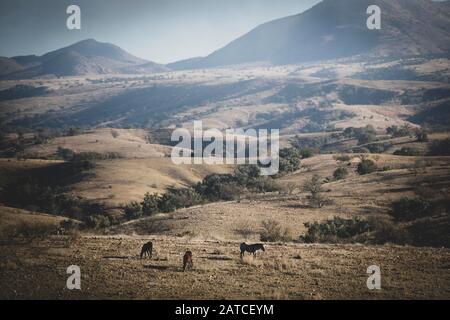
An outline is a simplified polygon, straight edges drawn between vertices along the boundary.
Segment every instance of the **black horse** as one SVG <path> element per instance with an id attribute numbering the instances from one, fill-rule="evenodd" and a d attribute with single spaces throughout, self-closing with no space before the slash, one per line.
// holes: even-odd
<path id="1" fill-rule="evenodd" d="M 245 243 L 241 243 L 240 246 L 240 254 L 241 260 L 243 257 L 245 252 L 248 252 L 253 254 L 254 258 L 256 258 L 256 251 L 260 250 L 265 251 L 263 244 L 256 244 L 248 245 Z"/>
<path id="2" fill-rule="evenodd" d="M 152 255 L 153 245 L 151 241 L 145 243 L 142 248 L 141 251 L 140 256 L 141 260 L 145 255 L 148 255 L 151 259 Z"/>

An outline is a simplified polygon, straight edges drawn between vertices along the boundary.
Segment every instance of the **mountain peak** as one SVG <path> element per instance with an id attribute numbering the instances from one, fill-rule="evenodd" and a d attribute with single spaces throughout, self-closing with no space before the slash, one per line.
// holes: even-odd
<path id="1" fill-rule="evenodd" d="M 75 43 L 66 47 L 47 53 L 42 56 L 18 57 L 10 59 L 24 67 L 22 68 L 14 67 L 10 61 L 5 61 L 0 64 L 0 74 L 7 78 L 26 78 L 46 75 L 69 76 L 123 73 L 147 73 L 164 71 L 168 70 L 164 66 L 136 57 L 115 45 L 90 38 Z M 1 72 L 3 68 L 6 72 Z M 13 73 L 8 71 L 13 69 Z"/>

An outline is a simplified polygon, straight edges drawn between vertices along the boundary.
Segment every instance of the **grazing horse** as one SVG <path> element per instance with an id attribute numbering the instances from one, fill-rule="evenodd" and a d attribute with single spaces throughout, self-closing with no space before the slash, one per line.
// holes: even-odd
<path id="1" fill-rule="evenodd" d="M 191 269 L 193 267 L 192 252 L 190 251 L 186 251 L 183 258 L 183 272 L 187 269 L 185 268 Z"/>
<path id="2" fill-rule="evenodd" d="M 240 246 L 240 254 L 241 260 L 243 257 L 245 252 L 253 253 L 254 258 L 256 258 L 256 251 L 259 250 L 265 251 L 263 244 L 256 244 L 248 245 L 245 243 L 241 243 Z"/>
<path id="3" fill-rule="evenodd" d="M 148 255 L 151 259 L 152 255 L 153 245 L 151 241 L 145 243 L 142 248 L 141 251 L 140 256 L 141 260 L 145 255 Z"/>

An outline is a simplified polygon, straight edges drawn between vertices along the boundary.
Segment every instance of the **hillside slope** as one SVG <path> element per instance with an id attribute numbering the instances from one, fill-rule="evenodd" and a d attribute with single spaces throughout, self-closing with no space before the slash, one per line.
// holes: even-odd
<path id="1" fill-rule="evenodd" d="M 206 57 L 187 60 L 167 65 L 171 68 L 176 69 L 202 68 L 265 61 L 275 64 L 284 64 L 333 59 L 363 54 L 380 57 L 417 55 L 422 54 L 446 54 L 450 48 L 450 12 L 448 3 L 440 3 L 427 0 L 324 0 L 310 9 L 300 14 L 272 21 L 259 26 L 248 33 Z M 366 10 L 371 5 L 379 5 L 382 13 L 382 30 L 369 30 L 366 25 L 367 15 Z"/>

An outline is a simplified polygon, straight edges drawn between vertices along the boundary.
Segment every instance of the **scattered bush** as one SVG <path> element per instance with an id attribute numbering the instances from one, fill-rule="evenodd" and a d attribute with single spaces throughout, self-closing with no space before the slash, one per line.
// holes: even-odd
<path id="1" fill-rule="evenodd" d="M 129 220 L 137 219 L 141 217 L 142 217 L 142 209 L 141 204 L 135 201 L 133 201 L 123 207 L 125 208 L 123 208 L 126 219 Z"/>
<path id="2" fill-rule="evenodd" d="M 346 219 L 335 217 L 331 220 L 327 220 L 323 222 L 305 223 L 307 230 L 306 234 L 300 237 L 300 241 L 308 243 L 313 243 L 317 242 L 322 243 L 327 242 L 334 243 L 340 240 L 347 240 L 351 238 L 373 230 L 374 226 L 369 221 L 356 217 L 350 219 Z"/>
<path id="3" fill-rule="evenodd" d="M 334 156 L 334 159 L 337 161 L 343 162 L 347 162 L 351 160 L 351 157 L 350 156 L 345 154 L 340 154 L 342 155 Z"/>
<path id="4" fill-rule="evenodd" d="M 288 229 L 281 226 L 280 223 L 272 219 L 262 221 L 261 226 L 262 229 L 260 233 L 260 241 L 265 242 L 287 242 L 293 240 Z"/>
<path id="5" fill-rule="evenodd" d="M 342 135 L 347 138 L 355 138 L 358 140 L 358 144 L 365 144 L 374 141 L 376 137 L 376 130 L 371 125 L 367 125 L 367 126 L 363 128 L 359 128 L 349 127 L 343 130 Z"/>
<path id="6" fill-rule="evenodd" d="M 203 196 L 210 201 L 233 200 L 237 198 L 243 191 L 243 187 L 239 185 L 236 179 L 233 175 L 227 174 L 213 174 L 204 178 L 202 182 L 198 183 L 195 187 L 195 191 L 199 194 Z"/>
<path id="7" fill-rule="evenodd" d="M 113 138 L 118 138 L 120 134 L 119 133 L 117 130 L 113 130 L 112 129 L 111 134 Z"/>
<path id="8" fill-rule="evenodd" d="M 324 200 L 322 196 L 323 189 L 322 188 L 321 183 L 321 179 L 318 175 L 314 175 L 310 181 L 305 184 L 304 189 L 305 191 L 310 193 L 311 195 L 310 202 L 311 200 L 311 206 L 315 208 L 319 208 L 322 207 Z"/>
<path id="9" fill-rule="evenodd" d="M 409 221 L 428 216 L 434 214 L 436 206 L 432 201 L 422 198 L 409 198 L 405 197 L 399 200 L 398 200 L 391 203 L 391 214 L 396 220 L 401 221 Z"/>
<path id="10" fill-rule="evenodd" d="M 367 145 L 367 149 L 371 152 L 369 153 L 382 153 L 384 152 L 391 147 L 392 147 L 392 144 L 390 143 L 376 143 L 378 144 L 373 144 Z"/>
<path id="11" fill-rule="evenodd" d="M 348 170 L 344 167 L 339 167 L 334 171 L 333 176 L 335 180 L 340 180 L 345 179 L 348 175 Z"/>
<path id="12" fill-rule="evenodd" d="M 88 217 L 85 222 L 87 227 L 90 228 L 97 229 L 101 229 L 108 228 L 112 224 L 109 216 L 105 215 L 96 214 Z"/>
<path id="13" fill-rule="evenodd" d="M 395 125 L 392 126 L 387 128 L 386 131 L 387 134 L 392 135 L 390 136 L 394 138 L 396 137 L 400 137 L 407 136 L 411 135 L 412 131 L 411 127 L 407 124 L 403 125 L 404 126 L 399 127 Z"/>
<path id="14" fill-rule="evenodd" d="M 299 149 L 299 154 L 300 154 L 302 159 L 306 159 L 311 157 L 319 153 L 319 152 L 318 148 L 306 147 Z"/>
<path id="15" fill-rule="evenodd" d="M 121 158 L 119 154 L 115 152 L 100 153 L 94 152 L 81 152 L 77 153 L 70 149 L 61 147 L 58 147 L 56 153 L 57 157 L 67 161 L 76 162 L 103 160 L 116 159 Z"/>
<path id="16" fill-rule="evenodd" d="M 161 212 L 170 212 L 174 211 L 179 208 L 190 207 L 202 203 L 204 198 L 194 190 L 189 188 L 179 189 L 172 188 L 165 192 L 159 200 L 158 207 Z"/>
<path id="17" fill-rule="evenodd" d="M 234 175 L 236 179 L 236 180 L 239 184 L 244 186 L 248 184 L 259 177 L 260 177 L 261 169 L 256 165 L 239 165 L 234 171 Z"/>
<path id="18" fill-rule="evenodd" d="M 280 150 L 279 155 L 280 159 L 279 160 L 279 175 L 283 174 L 297 171 L 300 167 L 300 160 L 302 157 L 302 153 L 299 149 L 295 148 L 285 148 Z"/>
<path id="19" fill-rule="evenodd" d="M 397 150 L 393 153 L 394 155 L 405 156 L 419 156 L 422 154 L 421 151 L 416 148 L 408 147 L 402 147 L 401 149 Z"/>
<path id="20" fill-rule="evenodd" d="M 143 215 L 150 215 L 158 212 L 159 210 L 159 206 L 160 198 L 158 194 L 151 194 L 147 192 L 144 197 L 143 201 L 141 203 L 142 211 Z"/>
<path id="21" fill-rule="evenodd" d="M 254 192 L 274 192 L 281 191 L 282 187 L 277 181 L 270 177 L 259 177 L 259 178 L 249 182 L 247 185 L 247 189 Z"/>
<path id="22" fill-rule="evenodd" d="M 369 174 L 373 172 L 377 171 L 377 166 L 374 161 L 373 161 L 369 159 L 364 159 L 358 164 L 357 168 L 357 172 L 361 175 Z"/>
<path id="23" fill-rule="evenodd" d="M 415 136 L 418 142 L 428 142 L 428 135 L 426 131 L 424 130 L 418 130 L 415 132 Z"/>

